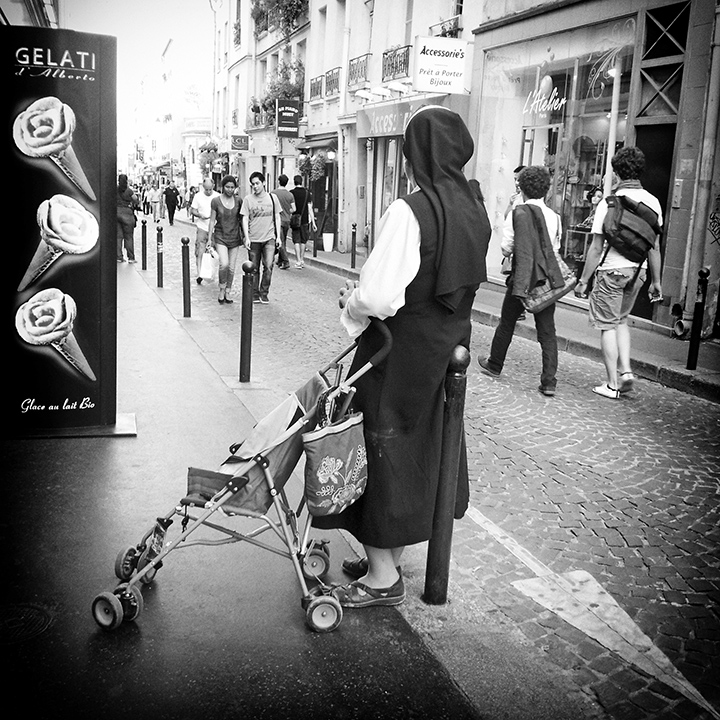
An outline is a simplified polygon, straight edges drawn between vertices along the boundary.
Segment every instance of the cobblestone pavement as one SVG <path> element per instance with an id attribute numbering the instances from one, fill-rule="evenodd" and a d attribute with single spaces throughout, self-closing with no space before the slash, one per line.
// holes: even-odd
<path id="1" fill-rule="evenodd" d="M 720 406 L 654 383 L 639 381 L 635 391 L 619 403 L 594 396 L 589 389 L 604 376 L 599 363 L 561 352 L 558 393 L 553 399 L 538 394 L 540 346 L 516 337 L 502 376 L 494 380 L 480 373 L 474 358 L 488 349 L 493 329 L 475 324 L 465 412 L 472 483 L 470 504 L 555 573 L 586 570 L 602 585 L 673 664 L 716 709 L 720 709 L 720 492 Z M 511 583 L 534 576 L 523 563 L 468 516 L 456 524 L 453 552 L 453 578 L 466 598 L 498 616 L 536 648 L 537 653 L 571 675 L 580 692 L 598 702 L 612 720 L 656 718 L 696 720 L 712 717 L 677 691 L 630 664 L 516 589 Z M 341 279 L 310 266 L 304 270 L 274 271 L 270 305 L 254 307 L 252 380 L 287 393 L 348 343 L 338 323 L 337 292 Z M 217 306 L 215 284 L 193 285 L 193 321 L 185 321 L 202 343 L 216 344 L 217 358 L 205 354 L 223 376 L 237 373 L 240 304 Z M 164 288 L 157 292 L 175 315 L 182 319 L 179 236 L 194 238 L 194 229 L 186 224 L 166 227 Z M 155 262 L 151 255 L 145 278 L 154 285 Z M 154 229 L 148 244 L 154 249 Z"/>

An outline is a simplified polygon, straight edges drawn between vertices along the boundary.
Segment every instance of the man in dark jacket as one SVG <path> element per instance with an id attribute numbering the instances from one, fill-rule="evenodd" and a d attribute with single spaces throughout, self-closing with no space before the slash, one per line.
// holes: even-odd
<path id="1" fill-rule="evenodd" d="M 506 294 L 502 305 L 501 316 L 492 341 L 490 354 L 487 359 L 477 358 L 484 373 L 496 377 L 501 374 L 517 321 L 524 311 L 522 300 L 528 293 L 529 289 L 544 281 L 549 282 L 553 288 L 563 284 L 563 279 L 553 251 L 559 250 L 561 231 L 560 216 L 545 205 L 544 198 L 550 188 L 550 176 L 548 170 L 541 166 L 533 166 L 522 169 L 517 180 L 523 196 L 524 203 L 515 207 L 505 222 L 501 249 L 505 256 L 513 256 L 512 273 L 508 277 Z M 534 314 L 538 340 L 542 350 L 542 369 L 538 391 L 547 396 L 554 396 L 556 391 L 558 356 L 557 340 L 554 320 L 555 302 L 542 311 Z"/>

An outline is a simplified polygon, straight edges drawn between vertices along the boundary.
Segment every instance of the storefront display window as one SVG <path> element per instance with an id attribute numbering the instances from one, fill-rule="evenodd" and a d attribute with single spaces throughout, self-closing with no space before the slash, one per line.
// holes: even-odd
<path id="1" fill-rule="evenodd" d="M 382 183 L 378 185 L 380 212 L 380 217 L 384 214 L 390 204 L 397 198 L 407 194 L 407 178 L 405 174 L 402 152 L 402 137 L 391 137 L 379 139 L 377 144 L 379 169 L 382 176 Z"/>
<path id="2" fill-rule="evenodd" d="M 552 174 L 552 186 L 546 200 L 563 218 L 562 252 L 572 262 L 582 262 L 589 242 L 586 220 L 593 207 L 590 201 L 593 187 L 602 187 L 609 152 L 608 141 L 619 147 L 624 144 L 635 36 L 635 20 L 630 18 L 487 50 L 485 55 L 478 146 L 479 150 L 477 175 L 484 193 L 493 228 L 493 239 L 488 257 L 489 271 L 499 270 L 501 259 L 499 247 L 501 230 L 510 196 L 514 190 L 513 171 L 518 165 L 545 165 Z"/>

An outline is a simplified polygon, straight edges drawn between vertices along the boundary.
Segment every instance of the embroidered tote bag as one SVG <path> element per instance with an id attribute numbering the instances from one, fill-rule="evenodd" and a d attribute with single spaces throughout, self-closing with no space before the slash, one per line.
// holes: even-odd
<path id="1" fill-rule="evenodd" d="M 367 479 L 367 457 L 363 431 L 363 414 L 358 412 L 350 414 L 340 420 L 303 434 L 302 438 L 306 455 L 305 478 L 305 498 L 309 513 L 314 516 L 321 516 L 340 513 L 357 500 L 365 490 Z"/>

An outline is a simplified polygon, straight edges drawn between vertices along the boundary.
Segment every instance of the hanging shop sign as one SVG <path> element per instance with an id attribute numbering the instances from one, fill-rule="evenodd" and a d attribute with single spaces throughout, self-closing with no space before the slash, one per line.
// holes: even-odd
<path id="1" fill-rule="evenodd" d="M 231 151 L 247 151 L 249 148 L 249 135 L 232 135 L 231 138 Z"/>
<path id="2" fill-rule="evenodd" d="M 300 102 L 296 100 L 278 99 L 276 102 L 276 132 L 278 137 L 291 137 L 295 138 L 299 136 Z"/>
<path id="3" fill-rule="evenodd" d="M 116 169 L 116 38 L 62 30 L 1 26 L 0 71 L 6 100 L 1 111 L 6 132 L 2 148 L 2 168 L 20 190 L 12 195 L 12 242 L 7 242 L 3 307 L 7 327 L 6 360 L 7 383 L 1 410 L 6 424 L 22 435 L 39 431 L 114 426 L 116 415 L 117 176 Z"/>
<path id="4" fill-rule="evenodd" d="M 438 37 L 417 37 L 414 48 L 414 56 L 413 89 L 418 92 L 439 92 L 455 94 L 469 94 L 470 90 L 469 57 L 469 45 L 467 41 L 450 38 Z"/>

